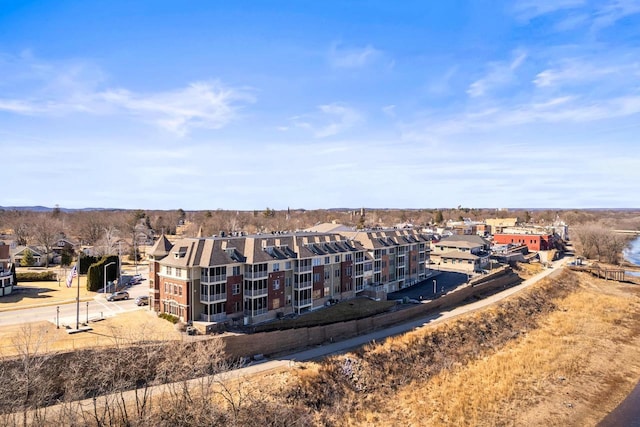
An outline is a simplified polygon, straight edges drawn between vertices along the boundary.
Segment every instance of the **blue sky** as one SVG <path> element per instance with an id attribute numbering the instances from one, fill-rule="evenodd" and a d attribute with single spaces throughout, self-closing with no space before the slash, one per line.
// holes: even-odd
<path id="1" fill-rule="evenodd" d="M 0 142 L 5 180 L 0 205 L 58 205 L 69 208 L 96 207 L 159 209 L 229 209 L 367 207 L 427 208 L 442 207 L 522 207 L 541 208 L 640 207 L 640 0 L 407 1 L 318 2 L 252 1 L 14 1 L 0 0 Z"/>

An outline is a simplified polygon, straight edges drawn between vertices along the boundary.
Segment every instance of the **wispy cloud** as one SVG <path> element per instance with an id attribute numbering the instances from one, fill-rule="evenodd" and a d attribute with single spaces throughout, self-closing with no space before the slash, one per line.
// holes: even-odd
<path id="1" fill-rule="evenodd" d="M 444 74 L 434 78 L 427 85 L 426 89 L 429 94 L 437 96 L 444 95 L 448 94 L 451 90 L 451 81 L 454 76 L 458 73 L 458 66 L 453 66 L 448 69 Z"/>
<path id="2" fill-rule="evenodd" d="M 612 0 L 600 8 L 595 11 L 595 15 L 592 26 L 592 30 L 599 30 L 610 26 L 614 24 L 619 20 L 628 16 L 640 13 L 640 1 L 636 0 Z"/>
<path id="3" fill-rule="evenodd" d="M 632 76 L 640 71 L 640 65 L 635 63 L 616 63 L 612 61 L 606 61 L 606 63 L 595 63 L 591 61 L 575 58 L 561 60 L 556 66 L 544 70 L 538 73 L 533 81 L 536 86 L 541 88 L 568 85 L 575 86 L 590 82 L 601 80 L 603 77 L 615 75 L 627 82 L 629 78 L 636 79 Z M 612 81 L 609 86 L 615 85 L 618 82 Z"/>
<path id="4" fill-rule="evenodd" d="M 254 98 L 246 92 L 232 88 L 226 87 L 219 82 L 195 82 L 185 88 L 168 92 L 148 94 L 138 94 L 125 90 L 111 90 L 96 94 L 96 98 L 101 99 L 111 105 L 133 114 L 179 135 L 184 135 L 193 128 L 219 129 L 237 118 L 240 103 L 254 102 Z"/>
<path id="5" fill-rule="evenodd" d="M 555 29 L 561 31 L 571 30 L 581 26 L 589 26 L 592 32 L 596 32 L 613 25 L 619 20 L 632 15 L 640 13 L 640 2 L 636 0 L 610 0 L 606 2 L 588 2 L 584 0 L 522 0 L 515 3 L 513 10 L 515 17 L 521 21 L 528 22 L 533 19 L 543 16 L 555 14 L 554 18 L 558 19 Z"/>
<path id="6" fill-rule="evenodd" d="M 338 44 L 333 44 L 330 49 L 328 55 L 329 64 L 334 68 L 360 68 L 370 64 L 383 54 L 382 52 L 369 45 L 362 47 L 348 47 Z"/>
<path id="7" fill-rule="evenodd" d="M 520 67 L 527 57 L 527 54 L 521 51 L 517 51 L 513 52 L 514 58 L 508 62 L 503 61 L 499 62 L 492 62 L 487 66 L 488 70 L 487 74 L 482 78 L 472 83 L 467 90 L 467 94 L 472 97 L 477 97 L 485 95 L 488 92 L 495 88 L 503 86 L 513 82 L 515 77 L 516 70 Z"/>
<path id="8" fill-rule="evenodd" d="M 487 109 L 473 110 L 450 115 L 445 117 L 435 116 L 406 127 L 404 134 L 405 138 L 410 139 L 423 140 L 423 133 L 433 137 L 476 132 L 492 131 L 517 126 L 536 124 L 566 124 L 589 123 L 601 120 L 628 117 L 640 114 L 640 95 L 628 95 L 599 100 L 588 100 L 575 96 L 565 96 L 553 98 L 540 102 L 533 102 L 514 105 L 503 105 Z"/>
<path id="9" fill-rule="evenodd" d="M 585 5 L 585 0 L 521 0 L 514 3 L 513 10 L 517 18 L 524 21 L 528 21 L 534 18 L 559 11 L 579 8 Z"/>
<path id="10" fill-rule="evenodd" d="M 12 96 L 0 98 L 0 110 L 15 114 L 39 116 L 60 116 L 80 113 L 100 115 L 110 115 L 123 114 L 153 124 L 180 136 L 184 135 L 194 128 L 219 129 L 237 118 L 242 107 L 256 100 L 249 90 L 227 86 L 218 81 L 189 83 L 186 87 L 170 91 L 150 93 L 137 93 L 127 89 L 105 87 L 104 74 L 95 66 L 82 63 L 54 64 L 36 60 L 30 54 L 19 58 L 15 57 L 10 65 L 17 73 L 22 68 L 24 72 L 22 79 L 30 82 L 25 89 L 13 91 Z M 4 84 L 12 83 L 18 87 L 22 85 L 14 77 Z"/>
<path id="11" fill-rule="evenodd" d="M 357 110 L 342 103 L 333 103 L 318 106 L 318 112 L 296 116 L 291 119 L 295 126 L 301 128 L 311 131 L 316 138 L 324 138 L 336 135 L 345 131 L 353 127 L 364 120 L 363 115 Z"/>

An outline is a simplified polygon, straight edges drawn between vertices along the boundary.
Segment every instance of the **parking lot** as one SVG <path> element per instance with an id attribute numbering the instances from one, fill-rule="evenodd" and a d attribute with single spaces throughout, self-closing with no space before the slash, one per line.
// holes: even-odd
<path id="1" fill-rule="evenodd" d="M 414 300 L 431 300 L 438 296 L 450 291 L 467 282 L 468 277 L 466 273 L 448 272 L 442 272 L 413 286 L 387 295 L 387 300 L 398 300 L 407 297 Z"/>

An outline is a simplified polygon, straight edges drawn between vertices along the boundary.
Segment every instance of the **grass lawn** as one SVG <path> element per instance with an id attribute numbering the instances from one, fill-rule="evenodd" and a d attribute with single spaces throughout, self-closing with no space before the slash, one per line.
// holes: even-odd
<path id="1" fill-rule="evenodd" d="M 292 319 L 283 319 L 256 326 L 255 331 L 261 332 L 284 329 L 289 329 L 329 324 L 358 319 L 385 312 L 397 303 L 394 301 L 374 301 L 367 298 L 357 298 L 351 300 L 343 301 L 335 305 L 300 315 L 299 317 Z"/>
<path id="2" fill-rule="evenodd" d="M 73 279 L 72 287 L 68 288 L 64 280 L 59 281 L 29 282 L 19 282 L 11 294 L 0 298 L 0 311 L 3 311 L 28 308 L 32 306 L 53 305 L 75 300 L 78 290 L 78 281 L 77 277 Z M 80 297 L 81 301 L 88 300 L 95 296 L 96 292 L 87 291 L 86 286 L 86 276 L 80 276 Z"/>

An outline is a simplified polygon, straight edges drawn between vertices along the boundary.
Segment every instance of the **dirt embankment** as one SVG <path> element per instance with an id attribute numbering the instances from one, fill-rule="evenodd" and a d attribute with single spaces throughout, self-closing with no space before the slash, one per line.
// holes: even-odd
<path id="1" fill-rule="evenodd" d="M 305 363 L 294 369 L 265 375 L 259 379 L 239 379 L 231 386 L 225 385 L 222 393 L 212 388 L 200 388 L 197 406 L 191 394 L 172 394 L 162 405 L 150 406 L 143 419 L 130 419 L 135 425 L 187 425 L 191 424 L 221 425 L 232 423 L 239 425 L 458 425 L 551 425 L 576 426 L 595 425 L 628 394 L 640 377 L 640 290 L 638 285 L 601 280 L 584 273 L 565 271 L 559 276 L 546 279 L 494 306 L 468 314 L 451 321 L 425 327 L 381 343 L 367 346 L 354 353 L 332 357 L 320 363 Z M 75 391 L 86 395 L 86 389 Z"/>
<path id="2" fill-rule="evenodd" d="M 574 425 L 579 426 L 594 425 L 618 404 L 633 387 L 640 377 L 640 299 L 637 285 L 600 280 L 584 274 L 565 271 L 561 277 L 547 280 L 496 306 L 433 328 L 429 327 L 364 349 L 358 353 L 337 357 L 298 373 L 300 384 L 293 396 L 315 409 L 318 423 L 341 424 L 340 419 L 349 425 Z M 343 412 L 331 408 L 346 408 Z"/>

